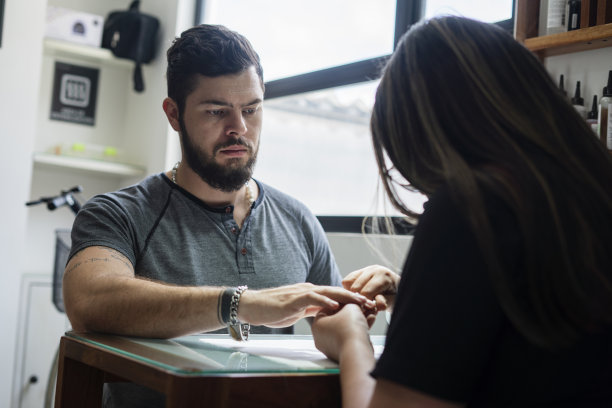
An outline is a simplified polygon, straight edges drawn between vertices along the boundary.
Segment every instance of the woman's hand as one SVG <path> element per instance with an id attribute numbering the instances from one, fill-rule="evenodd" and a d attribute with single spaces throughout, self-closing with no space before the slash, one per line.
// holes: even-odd
<path id="1" fill-rule="evenodd" d="M 368 331 L 375 319 L 375 314 L 367 313 L 359 306 L 355 304 L 345 304 L 337 313 L 323 311 L 316 315 L 311 327 L 316 347 L 332 360 L 339 361 L 343 349 L 346 349 L 348 343 L 355 342 L 368 345 L 369 349 L 372 350 Z"/>
<path id="2" fill-rule="evenodd" d="M 377 310 L 380 311 L 392 308 L 401 276 L 393 272 L 387 268 L 377 265 L 373 265 L 350 273 L 342 281 L 343 287 L 353 292 L 360 293 L 368 298 L 376 301 Z"/>

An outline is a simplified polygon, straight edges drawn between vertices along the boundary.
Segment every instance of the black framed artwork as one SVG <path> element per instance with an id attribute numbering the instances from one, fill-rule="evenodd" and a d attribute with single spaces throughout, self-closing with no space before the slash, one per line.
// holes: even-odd
<path id="1" fill-rule="evenodd" d="M 99 69 L 79 66 L 55 61 L 55 67 L 53 89 L 51 105 L 50 119 L 70 122 L 84 125 L 95 126 L 96 103 L 98 87 Z"/>
<path id="2" fill-rule="evenodd" d="M 0 48 L 2 44 L 2 40 L 3 24 L 4 12 L 5 0 L 0 0 Z"/>

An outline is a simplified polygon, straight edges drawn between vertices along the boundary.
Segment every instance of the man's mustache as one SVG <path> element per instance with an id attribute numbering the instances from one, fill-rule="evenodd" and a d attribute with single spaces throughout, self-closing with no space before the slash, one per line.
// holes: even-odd
<path id="1" fill-rule="evenodd" d="M 220 150 L 233 146 L 237 145 L 246 147 L 249 152 L 253 151 L 251 146 L 245 138 L 241 137 L 237 138 L 239 139 L 233 139 L 223 143 L 215 146 L 214 150 L 214 154 L 215 154 Z"/>

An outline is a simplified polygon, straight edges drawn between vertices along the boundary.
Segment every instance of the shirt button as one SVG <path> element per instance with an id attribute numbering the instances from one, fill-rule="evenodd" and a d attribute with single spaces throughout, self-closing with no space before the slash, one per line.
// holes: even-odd
<path id="1" fill-rule="evenodd" d="M 232 212 L 232 210 L 230 206 L 229 206 L 225 208 L 225 212 L 228 214 Z"/>
<path id="2" fill-rule="evenodd" d="M 244 255 L 248 254 L 247 253 L 247 249 L 246 248 L 242 248 L 241 250 L 241 254 Z"/>
<path id="3" fill-rule="evenodd" d="M 236 227 L 232 227 L 230 230 L 232 234 L 236 234 L 237 233 L 237 229 Z"/>

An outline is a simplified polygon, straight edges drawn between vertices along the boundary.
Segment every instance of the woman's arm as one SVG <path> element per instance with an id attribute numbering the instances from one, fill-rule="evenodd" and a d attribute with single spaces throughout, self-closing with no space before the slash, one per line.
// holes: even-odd
<path id="1" fill-rule="evenodd" d="M 465 404 L 460 404 L 440 399 L 390 381 L 382 380 L 377 380 L 372 399 L 368 407 L 371 408 L 460 408 Z"/>
<path id="2" fill-rule="evenodd" d="M 343 408 L 393 408 L 397 407 L 424 408 L 458 408 L 464 405 L 443 400 L 386 380 L 376 380 L 369 375 L 375 364 L 375 357 L 368 333 L 369 325 L 373 320 L 374 316 L 366 317 L 361 309 L 355 305 L 346 305 L 336 314 L 319 313 L 313 322 L 312 329 L 316 346 L 331 359 L 339 361 Z"/>
<path id="3" fill-rule="evenodd" d="M 316 316 L 312 325 L 312 330 L 316 347 L 333 360 L 339 362 L 343 407 L 358 408 L 366 408 L 373 394 L 375 381 L 368 373 L 373 369 L 375 362 L 374 352 L 368 334 L 369 324 L 373 323 L 376 315 L 371 315 L 367 318 L 359 306 L 345 305 L 339 312 L 334 314 L 320 313 Z"/>

